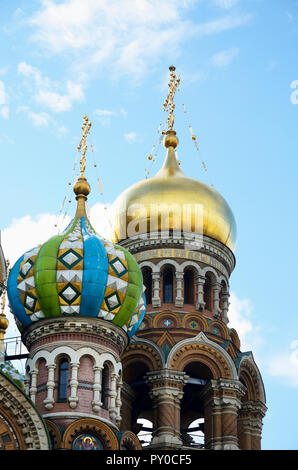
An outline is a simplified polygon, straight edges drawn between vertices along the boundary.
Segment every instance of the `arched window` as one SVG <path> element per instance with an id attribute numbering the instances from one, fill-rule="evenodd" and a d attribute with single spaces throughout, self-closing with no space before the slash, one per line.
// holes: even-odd
<path id="1" fill-rule="evenodd" d="M 64 358 L 60 360 L 59 367 L 58 389 L 58 401 L 63 402 L 67 401 L 67 394 L 68 380 L 69 364 L 68 359 Z"/>
<path id="2" fill-rule="evenodd" d="M 213 305 L 212 285 L 212 280 L 209 274 L 207 272 L 206 277 L 206 279 L 204 285 L 204 295 L 205 309 L 211 311 L 212 311 Z"/>
<path id="3" fill-rule="evenodd" d="M 108 402 L 109 382 L 109 369 L 107 365 L 108 364 L 105 364 L 102 371 L 102 377 L 101 400 L 103 408 L 108 408 Z"/>
<path id="4" fill-rule="evenodd" d="M 173 271 L 171 268 L 167 268 L 164 270 L 163 279 L 163 302 L 166 303 L 173 303 Z"/>
<path id="5" fill-rule="evenodd" d="M 151 304 L 152 302 L 152 271 L 150 268 L 146 267 L 142 269 L 143 281 L 145 288 L 146 304 Z"/>
<path id="6" fill-rule="evenodd" d="M 184 303 L 187 304 L 194 304 L 194 273 L 192 269 L 186 269 L 184 273 Z"/>

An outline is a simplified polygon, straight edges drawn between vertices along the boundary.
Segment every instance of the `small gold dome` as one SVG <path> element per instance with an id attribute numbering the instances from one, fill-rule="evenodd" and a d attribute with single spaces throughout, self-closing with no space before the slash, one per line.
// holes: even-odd
<path id="1" fill-rule="evenodd" d="M 127 189 L 115 200 L 112 210 L 111 224 L 113 228 L 111 236 L 114 242 L 118 242 L 135 234 L 147 233 L 151 231 L 169 230 L 199 233 L 214 239 L 222 243 L 232 250 L 234 250 L 236 238 L 236 223 L 230 207 L 221 195 L 208 185 L 189 177 L 184 174 L 178 164 L 174 150 L 179 143 L 174 131 L 168 131 L 163 143 L 167 149 L 167 155 L 163 166 L 155 176 L 137 183 Z M 168 223 L 168 227 L 165 227 L 164 223 Z"/>
<path id="2" fill-rule="evenodd" d="M 81 195 L 88 196 L 90 192 L 90 186 L 85 177 L 80 177 L 74 185 L 73 189 L 74 193 L 78 196 Z"/>
<path id="3" fill-rule="evenodd" d="M 5 332 L 9 325 L 9 322 L 5 315 L 2 312 L 0 315 L 0 330 L 1 332 Z"/>

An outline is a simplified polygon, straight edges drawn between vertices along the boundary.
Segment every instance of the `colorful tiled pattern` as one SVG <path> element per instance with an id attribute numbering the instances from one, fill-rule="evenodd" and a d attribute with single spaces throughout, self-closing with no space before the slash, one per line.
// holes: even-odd
<path id="1" fill-rule="evenodd" d="M 11 309 L 22 329 L 39 319 L 64 315 L 78 315 L 96 317 L 110 321 L 124 328 L 127 332 L 136 331 L 135 325 L 140 324 L 145 313 L 144 300 L 142 295 L 143 283 L 140 268 L 132 255 L 126 250 L 120 246 L 115 245 L 97 235 L 86 218 L 82 217 L 78 219 L 74 219 L 62 234 L 53 237 L 42 245 L 24 254 L 12 268 L 8 281 L 8 295 Z"/>
<path id="2" fill-rule="evenodd" d="M 134 314 L 123 328 L 127 333 L 129 337 L 131 337 L 136 333 L 140 326 L 144 318 L 146 311 L 146 298 L 144 293 L 145 287 L 143 289 L 143 294 L 141 297 L 135 313 Z"/>

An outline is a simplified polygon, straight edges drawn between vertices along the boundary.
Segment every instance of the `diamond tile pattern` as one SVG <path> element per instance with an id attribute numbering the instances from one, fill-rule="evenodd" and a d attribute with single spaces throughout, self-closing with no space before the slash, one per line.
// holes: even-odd
<path id="1" fill-rule="evenodd" d="M 24 254 L 15 264 L 10 273 L 8 284 L 8 295 L 11 309 L 15 316 L 20 329 L 25 328 L 33 322 L 43 318 L 54 317 L 61 315 L 78 315 L 96 317 L 111 321 L 125 329 L 129 335 L 133 334 L 144 317 L 145 311 L 145 305 L 142 293 L 142 278 L 140 270 L 133 256 L 123 248 L 112 243 L 98 235 L 91 226 L 88 220 L 83 217 L 72 221 L 62 234 L 56 235 L 51 238 L 45 243 Z"/>
<path id="2" fill-rule="evenodd" d="M 34 248 L 34 249 L 24 255 L 24 258 L 20 266 L 19 273 L 17 280 L 17 289 L 20 296 L 21 301 L 24 306 L 26 313 L 34 319 L 36 314 L 40 311 L 40 307 L 37 294 L 35 287 L 34 272 L 34 266 L 36 258 L 36 254 L 38 253 L 38 248 Z"/>

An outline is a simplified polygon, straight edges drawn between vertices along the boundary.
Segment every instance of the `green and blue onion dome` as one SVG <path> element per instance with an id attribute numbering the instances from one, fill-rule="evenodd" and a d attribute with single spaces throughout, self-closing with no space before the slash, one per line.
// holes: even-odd
<path id="1" fill-rule="evenodd" d="M 15 317 L 18 328 L 22 331 L 33 323 L 45 318 L 52 318 L 66 316 L 96 317 L 113 323 L 123 328 L 130 337 L 135 334 L 144 317 L 146 309 L 142 273 L 135 259 L 126 249 L 103 238 L 96 233 L 86 215 L 85 202 L 90 191 L 90 186 L 82 175 L 74 186 L 77 202 L 77 210 L 75 216 L 63 233 L 54 236 L 43 244 L 27 252 L 21 256 L 12 268 L 8 277 L 7 290 L 10 308 Z"/>

